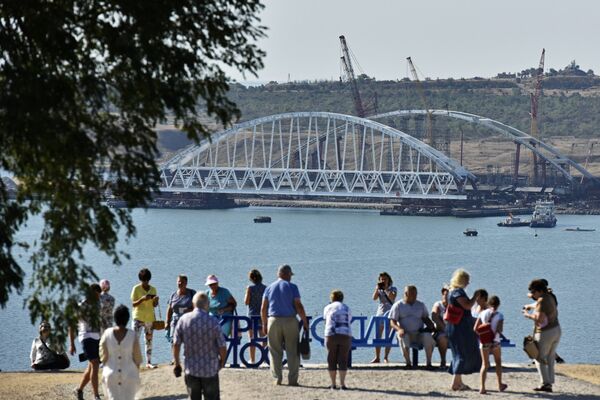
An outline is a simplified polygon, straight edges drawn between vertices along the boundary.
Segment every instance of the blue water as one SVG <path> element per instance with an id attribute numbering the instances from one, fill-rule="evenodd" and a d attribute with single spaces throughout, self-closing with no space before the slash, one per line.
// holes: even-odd
<path id="1" fill-rule="evenodd" d="M 157 287 L 160 298 L 166 300 L 175 287 L 177 274 L 188 274 L 191 288 L 204 289 L 204 278 L 213 272 L 242 304 L 249 269 L 256 267 L 262 271 L 266 284 L 274 280 L 277 266 L 282 263 L 290 263 L 295 273 L 293 281 L 299 285 L 304 305 L 309 315 L 321 314 L 331 290 L 337 288 L 345 292 L 345 301 L 356 315 L 372 315 L 377 305 L 371 298 L 379 271 L 387 271 L 393 276 L 394 286 L 417 285 L 419 299 L 429 307 L 438 299 L 440 286 L 449 280 L 453 269 L 463 267 L 471 272 L 471 285 L 466 289 L 470 293 L 480 287 L 500 296 L 505 317 L 505 334 L 518 344 L 531 330 L 531 322 L 522 318 L 521 306 L 529 301 L 526 296 L 528 281 L 540 277 L 548 279 L 559 299 L 560 321 L 564 331 L 558 352 L 570 363 L 600 363 L 600 354 L 582 343 L 600 343 L 600 331 L 597 327 L 600 279 L 600 216 L 558 216 L 557 228 L 535 230 L 528 228 L 500 228 L 495 225 L 501 218 L 471 219 L 379 216 L 377 212 L 301 209 L 247 209 L 199 211 L 187 210 L 135 210 L 134 216 L 138 231 L 137 237 L 121 247 L 132 256 L 122 267 L 113 267 L 109 259 L 96 251 L 88 251 L 87 262 L 94 265 L 99 277 L 109 279 L 117 301 L 129 305 L 130 288 L 137 283 L 137 271 L 145 265 L 154 273 L 151 284 Z M 36 333 L 23 306 L 23 297 L 13 296 L 6 309 L 0 310 L 0 370 L 27 370 L 31 341 Z M 155 341 L 154 361 L 165 362 L 170 359 L 168 343 L 158 331 Z M 20 234 L 20 239 L 32 242 L 40 234 L 41 222 L 35 219 Z M 504 350 L 503 358 L 508 362 L 526 362 L 525 356 L 518 346 Z M 353 353 L 354 361 L 365 362 L 372 358 L 372 349 L 362 349 Z M 251 221 L 256 215 L 272 215 L 272 224 L 255 224 Z M 595 228 L 596 232 L 564 232 L 567 226 Z M 313 346 L 313 362 L 323 362 L 325 352 Z M 471 239 L 461 233 L 466 227 L 476 228 L 480 235 Z M 393 349 L 392 361 L 401 361 L 399 349 Z M 73 366 L 85 366 L 74 361 Z"/>

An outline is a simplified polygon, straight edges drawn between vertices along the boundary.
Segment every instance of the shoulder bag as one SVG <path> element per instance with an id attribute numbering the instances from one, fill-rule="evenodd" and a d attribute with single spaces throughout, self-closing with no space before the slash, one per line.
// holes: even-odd
<path id="1" fill-rule="evenodd" d="M 491 323 L 496 313 L 494 311 L 491 315 L 489 322 L 482 323 L 477 327 L 476 332 L 479 338 L 481 344 L 487 344 L 492 343 L 495 337 L 495 333 L 492 328 Z"/>
<path id="2" fill-rule="evenodd" d="M 309 360 L 311 355 L 310 348 L 310 341 L 309 334 L 308 330 L 303 329 L 300 338 L 298 345 L 298 352 L 302 359 L 305 360 Z"/>
<path id="3" fill-rule="evenodd" d="M 159 318 L 157 321 L 156 317 L 152 324 L 152 329 L 155 330 L 161 330 L 165 329 L 166 325 L 164 319 L 163 321 L 160 309 L 160 307 L 157 303 L 157 307 L 159 312 Z"/>
<path id="4" fill-rule="evenodd" d="M 537 342 L 536 342 L 534 337 L 535 333 L 535 324 L 534 327 L 534 332 L 532 335 L 528 335 L 524 337 L 523 342 L 523 349 L 529 358 L 532 359 L 537 360 L 539 356 L 539 350 Z"/>
<path id="5" fill-rule="evenodd" d="M 70 361 L 67 355 L 63 353 L 58 353 L 51 350 L 40 336 L 40 340 L 46 349 L 53 355 L 54 359 L 55 369 L 65 369 L 69 367 L 70 365 Z"/>
<path id="6" fill-rule="evenodd" d="M 446 308 L 443 319 L 448 323 L 454 325 L 458 324 L 461 320 L 464 314 L 464 310 L 462 307 L 453 305 L 449 302 L 448 306 Z"/>

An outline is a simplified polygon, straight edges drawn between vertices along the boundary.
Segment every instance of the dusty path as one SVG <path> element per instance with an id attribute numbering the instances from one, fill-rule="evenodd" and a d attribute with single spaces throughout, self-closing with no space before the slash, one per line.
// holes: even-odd
<path id="1" fill-rule="evenodd" d="M 301 370 L 301 387 L 274 386 L 268 370 L 226 369 L 220 373 L 222 399 L 246 399 L 259 397 L 264 399 L 332 399 L 451 398 L 481 398 L 477 391 L 463 392 L 453 392 L 449 390 L 450 376 L 444 372 L 431 372 L 423 370 L 411 371 L 388 367 L 372 368 L 359 368 L 349 371 L 347 383 L 351 390 L 342 392 L 327 390 L 329 382 L 324 366 L 311 366 Z M 510 387 L 504 394 L 496 391 L 495 376 L 492 370 L 488 377 L 488 389 L 492 397 L 507 399 L 532 398 L 567 399 L 600 399 L 600 366 L 567 365 L 560 367 L 562 373 L 588 379 L 586 381 L 561 374 L 557 378 L 554 394 L 537 394 L 531 390 L 537 383 L 537 375 L 534 369 L 528 366 L 514 366 L 505 370 L 505 381 Z M 6 400 L 19 399 L 41 399 L 45 400 L 74 398 L 71 392 L 80 378 L 80 373 L 71 371 L 60 373 L 0 373 L 0 399 Z M 174 378 L 168 365 L 155 370 L 142 372 L 143 389 L 140 398 L 154 400 L 186 399 L 186 395 L 183 380 Z M 465 377 L 465 383 L 474 388 L 478 386 L 478 376 L 472 375 Z M 86 398 L 91 398 L 91 392 L 86 392 Z"/>

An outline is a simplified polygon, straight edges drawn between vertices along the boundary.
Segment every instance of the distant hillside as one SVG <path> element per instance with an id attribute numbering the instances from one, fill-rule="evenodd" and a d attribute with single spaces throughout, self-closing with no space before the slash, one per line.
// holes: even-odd
<path id="1" fill-rule="evenodd" d="M 423 82 L 426 96 L 431 108 L 457 110 L 493 118 L 527 132 L 530 125 L 530 105 L 529 94 L 534 83 L 531 78 L 524 78 L 517 77 L 486 79 L 481 78 L 436 80 L 427 80 Z M 544 92 L 540 102 L 541 128 L 543 136 L 573 136 L 581 138 L 597 137 L 600 132 L 600 77 L 589 74 L 569 76 L 548 76 L 543 80 Z M 325 111 L 354 114 L 354 108 L 348 83 L 327 81 L 323 82 L 297 82 L 282 84 L 272 83 L 262 86 L 247 88 L 241 85 L 233 85 L 229 96 L 242 109 L 242 119 L 246 120 L 273 114 L 294 111 Z M 371 103 L 376 92 L 379 112 L 401 109 L 424 109 L 415 83 L 406 79 L 401 81 L 378 81 L 366 78 L 359 81 L 362 98 Z"/>

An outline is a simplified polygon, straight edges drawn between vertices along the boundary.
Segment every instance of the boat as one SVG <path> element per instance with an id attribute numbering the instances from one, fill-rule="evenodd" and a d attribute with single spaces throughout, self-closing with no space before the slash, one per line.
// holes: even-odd
<path id="1" fill-rule="evenodd" d="M 511 212 L 508 216 L 504 221 L 497 223 L 497 226 L 502 227 L 522 227 L 531 225 L 529 220 L 523 220 L 519 217 L 514 217 Z"/>
<path id="2" fill-rule="evenodd" d="M 536 202 L 530 225 L 530 227 L 535 228 L 551 228 L 556 226 L 557 220 L 554 214 L 554 209 L 555 205 L 553 201 L 539 201 Z"/>
<path id="3" fill-rule="evenodd" d="M 577 227 L 575 228 L 566 228 L 565 231 L 580 232 L 593 232 L 597 230 L 593 229 L 589 229 Z"/>
<path id="4" fill-rule="evenodd" d="M 255 218 L 254 219 L 254 223 L 271 223 L 271 217 L 267 216 L 259 216 Z"/>
<path id="5" fill-rule="evenodd" d="M 476 229 L 468 228 L 463 232 L 464 235 L 469 236 L 476 236 L 478 235 L 478 231 Z"/>

